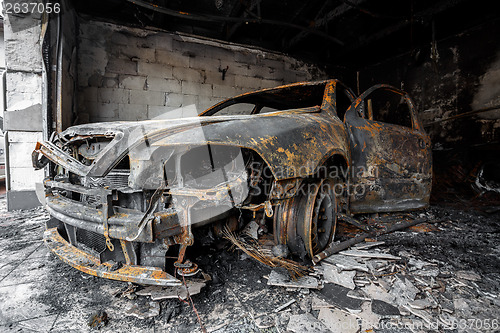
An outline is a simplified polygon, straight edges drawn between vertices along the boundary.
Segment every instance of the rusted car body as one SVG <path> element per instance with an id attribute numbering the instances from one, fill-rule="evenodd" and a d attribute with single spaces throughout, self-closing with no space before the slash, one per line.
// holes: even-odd
<path id="1" fill-rule="evenodd" d="M 217 104 L 195 117 L 137 122 L 114 122 L 75 126 L 55 135 L 47 142 L 38 143 L 33 154 L 33 166 L 38 169 L 48 165 L 49 176 L 45 181 L 45 206 L 53 218 L 47 224 L 45 240 L 50 250 L 72 266 L 89 274 L 118 280 L 167 286 L 181 284 L 175 274 L 192 275 L 198 271 L 197 265 L 186 258 L 186 250 L 200 237 L 218 238 L 223 230 L 235 231 L 253 220 L 259 227 L 259 232 L 273 233 L 275 244 L 286 244 L 295 255 L 311 257 L 326 247 L 334 237 L 338 212 L 349 214 L 408 210 L 425 207 L 428 203 L 431 186 L 431 163 L 430 140 L 424 132 L 410 98 L 403 92 L 387 85 L 377 85 L 357 97 L 337 79 L 318 82 L 293 84 L 240 95 Z M 378 120 L 379 115 L 391 118 L 390 112 L 407 112 L 396 124 Z M 387 92 L 389 99 L 373 100 L 372 95 L 380 91 Z"/>

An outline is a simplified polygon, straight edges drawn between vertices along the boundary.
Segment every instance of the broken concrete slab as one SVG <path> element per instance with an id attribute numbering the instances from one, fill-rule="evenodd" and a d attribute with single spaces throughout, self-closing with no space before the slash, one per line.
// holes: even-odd
<path id="1" fill-rule="evenodd" d="M 347 296 L 352 298 L 361 300 L 362 301 L 369 301 L 372 299 L 361 290 L 359 289 L 354 289 L 356 290 L 352 290 L 347 293 Z"/>
<path id="2" fill-rule="evenodd" d="M 318 296 L 314 295 L 313 294 L 311 301 L 311 309 L 314 310 L 320 310 L 323 308 L 332 308 L 335 306 L 319 298 Z"/>
<path id="3" fill-rule="evenodd" d="M 339 272 L 336 266 L 328 264 L 322 264 L 324 270 L 323 273 L 324 281 L 327 283 L 333 283 L 353 290 L 356 286 L 353 280 L 354 276 L 356 275 L 356 271 L 345 271 Z"/>
<path id="4" fill-rule="evenodd" d="M 378 252 L 374 251 L 352 250 L 345 250 L 347 251 L 343 251 L 339 252 L 340 254 L 357 257 L 370 258 L 376 258 L 392 260 L 397 260 L 401 259 L 401 257 L 395 256 L 388 253 Z"/>
<path id="5" fill-rule="evenodd" d="M 335 265 L 343 270 L 357 270 L 365 272 L 369 272 L 370 271 L 366 264 L 365 263 L 361 263 L 357 261 L 352 257 L 340 254 L 336 254 L 324 259 L 324 262 L 330 263 Z"/>
<path id="6" fill-rule="evenodd" d="M 394 306 L 386 302 L 378 300 L 373 300 L 371 303 L 371 311 L 376 314 L 384 316 L 389 316 L 400 315 L 400 312 L 397 307 Z"/>
<path id="7" fill-rule="evenodd" d="M 187 289 L 185 285 L 173 287 L 149 286 L 143 289 L 135 292 L 136 295 L 143 296 L 150 296 L 153 301 L 164 300 L 164 299 L 175 298 L 187 299 L 188 295 L 194 295 L 200 293 L 202 288 L 205 286 L 205 282 L 191 281 L 186 281 Z"/>
<path id="8" fill-rule="evenodd" d="M 319 293 L 325 297 L 326 301 L 350 312 L 358 312 L 361 308 L 362 300 L 352 298 L 347 296 L 347 294 L 350 290 L 350 289 L 334 284 L 325 284 L 323 288 Z"/>
<path id="9" fill-rule="evenodd" d="M 355 316 L 360 319 L 361 327 L 361 332 L 368 332 L 373 329 L 378 327 L 380 319 L 380 316 L 372 312 L 370 302 L 365 302 L 361 305 L 361 309 L 362 311 L 358 314 Z"/>
<path id="10" fill-rule="evenodd" d="M 372 284 L 366 286 L 360 289 L 365 293 L 365 294 L 373 299 L 384 301 L 388 303 L 393 304 L 395 301 L 395 296 L 389 293 L 388 291 L 383 288 L 372 283 Z"/>
<path id="11" fill-rule="evenodd" d="M 390 294 L 395 298 L 395 302 L 398 306 L 402 306 L 414 300 L 416 296 L 419 291 L 408 279 L 404 278 L 400 279 L 401 278 L 396 277 L 391 289 Z"/>
<path id="12" fill-rule="evenodd" d="M 310 276 L 303 276 L 295 280 L 291 279 L 287 272 L 283 272 L 280 270 L 274 269 L 270 274 L 266 285 L 271 285 L 278 286 L 296 288 L 303 288 L 320 289 L 319 281 L 315 278 Z"/>
<path id="13" fill-rule="evenodd" d="M 298 333 L 331 333 L 331 331 L 327 328 L 323 322 L 317 319 L 310 313 L 305 313 L 307 314 L 291 315 L 287 327 L 287 331 Z"/>
<path id="14" fill-rule="evenodd" d="M 409 302 L 408 303 L 409 306 L 414 309 L 421 310 L 428 308 L 433 306 L 433 303 L 427 299 L 419 299 Z"/>
<path id="15" fill-rule="evenodd" d="M 457 271 L 455 275 L 456 275 L 457 278 L 465 280 L 473 281 L 477 281 L 481 280 L 481 276 L 478 274 L 472 271 Z"/>
<path id="16" fill-rule="evenodd" d="M 404 308 L 410 312 L 412 314 L 424 320 L 428 325 L 432 325 L 433 319 L 429 312 L 428 312 L 425 310 L 420 310 L 414 309 L 411 307 L 407 305 L 403 305 L 403 309 Z"/>
<path id="17" fill-rule="evenodd" d="M 349 314 L 337 309 L 322 308 L 319 313 L 318 319 L 324 323 L 327 328 L 333 332 L 351 333 L 355 333 L 359 331 L 359 325 L 357 319 L 355 315 Z"/>
<path id="18" fill-rule="evenodd" d="M 146 304 L 142 305 L 138 303 L 134 303 L 129 306 L 125 311 L 124 314 L 127 316 L 131 316 L 136 317 L 140 319 L 146 319 L 155 317 L 159 315 L 160 313 L 160 306 L 158 302 L 152 301 Z"/>

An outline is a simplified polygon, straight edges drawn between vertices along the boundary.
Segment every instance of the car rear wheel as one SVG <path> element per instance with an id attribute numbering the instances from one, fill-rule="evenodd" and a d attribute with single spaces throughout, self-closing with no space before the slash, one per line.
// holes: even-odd
<path id="1" fill-rule="evenodd" d="M 286 200 L 277 208 L 274 219 L 274 235 L 276 244 L 284 244 L 288 246 L 293 254 L 303 257 L 308 256 L 312 258 L 314 255 L 325 249 L 332 240 L 336 230 L 337 214 L 337 199 L 334 192 L 334 182 L 330 180 L 321 180 L 304 183 L 296 196 Z"/>

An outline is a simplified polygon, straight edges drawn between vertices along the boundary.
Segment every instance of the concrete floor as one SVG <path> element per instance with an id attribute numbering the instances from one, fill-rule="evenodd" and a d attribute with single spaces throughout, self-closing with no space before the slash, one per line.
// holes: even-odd
<path id="1" fill-rule="evenodd" d="M 331 332 L 436 332 L 432 329 L 411 328 L 412 324 L 429 322 L 439 323 L 439 331 L 443 331 L 444 320 L 472 320 L 473 327 L 450 329 L 445 332 L 499 332 L 500 304 L 500 281 L 498 215 L 433 208 L 434 212 L 425 213 L 447 217 L 447 222 L 428 232 L 403 232 L 387 235 L 382 239 L 387 243 L 381 251 L 402 257 L 370 272 L 355 272 L 356 279 L 369 281 L 369 286 L 357 283 L 354 291 L 332 283 L 324 283 L 322 290 L 292 289 L 267 285 L 266 278 L 271 273 L 271 269 L 237 252 L 228 252 L 222 249 L 209 249 L 192 256 L 213 278 L 201 292 L 191 298 L 208 332 Z M 201 331 L 196 315 L 188 303 L 175 299 L 153 302 L 147 296 L 119 293 L 130 286 L 125 283 L 96 278 L 81 273 L 58 260 L 47 250 L 42 242 L 43 225 L 48 216 L 42 209 L 6 213 L 5 195 L 0 195 L 0 332 L 80 332 L 93 331 L 87 324 L 91 315 L 99 311 L 106 311 L 110 321 L 99 331 L 106 332 L 192 332 Z M 424 303 L 432 299 L 433 304 L 422 310 L 400 306 L 409 300 L 401 287 L 401 281 L 408 283 L 415 291 L 411 298 Z M 408 329 L 371 328 L 384 321 L 394 324 L 410 324 Z M 135 311 L 146 317 L 147 310 L 154 314 L 142 320 L 130 314 Z M 355 330 L 335 329 L 346 323 L 354 323 Z M 290 301 L 294 302 L 281 311 L 274 311 Z M 374 266 L 378 261 L 371 259 L 362 262 Z M 357 298 L 345 298 L 349 292 L 355 292 Z M 491 329 L 477 328 L 487 322 Z M 492 326 L 492 320 L 496 320 L 496 326 Z"/>
<path id="2" fill-rule="evenodd" d="M 49 217 L 41 208 L 27 211 L 6 212 L 5 196 L 0 196 L 0 289 L 0 332 L 72 332 L 93 331 L 88 327 L 89 316 L 100 310 L 105 310 L 110 318 L 108 325 L 101 329 L 102 332 L 187 332 L 200 331 L 198 322 L 190 306 L 176 299 L 161 302 L 162 313 L 154 318 L 140 319 L 127 315 L 125 310 L 136 304 L 143 306 L 148 303 L 147 297 L 140 297 L 132 300 L 114 297 L 113 294 L 128 287 L 126 283 L 91 277 L 72 268 L 62 262 L 49 252 L 43 243 L 42 238 L 44 221 Z M 201 294 L 192 297 L 208 331 L 233 332 L 236 326 L 238 332 L 259 332 L 251 320 L 251 316 L 270 311 L 289 300 L 291 295 L 282 295 L 279 289 L 265 289 L 265 281 L 247 283 L 246 278 L 239 276 L 213 284 Z M 262 283 L 262 290 L 256 293 L 253 287 L 254 283 Z M 175 309 L 173 315 L 164 309 L 165 308 Z M 267 267 L 261 267 L 253 271 L 259 272 Z M 257 265 L 251 261 L 250 266 Z M 255 303 L 261 303 L 256 308 Z"/>

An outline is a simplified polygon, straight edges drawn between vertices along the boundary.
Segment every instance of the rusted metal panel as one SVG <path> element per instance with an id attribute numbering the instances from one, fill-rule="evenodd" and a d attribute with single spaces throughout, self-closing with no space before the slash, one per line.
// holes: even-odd
<path id="1" fill-rule="evenodd" d="M 144 267 L 129 265 L 125 265 L 115 270 L 112 264 L 107 262 L 101 263 L 99 259 L 71 245 L 59 235 L 57 228 L 45 230 L 44 237 L 44 241 L 50 251 L 60 258 L 63 261 L 75 268 L 83 272 L 91 275 L 121 281 L 143 284 L 165 286 L 178 286 L 183 283 L 169 274 L 158 268 L 150 267 Z"/>
<path id="2" fill-rule="evenodd" d="M 395 211 L 421 208 L 427 206 L 430 194 L 432 173 L 431 166 L 431 149 L 430 140 L 422 128 L 411 100 L 407 94 L 393 87 L 386 85 L 376 85 L 357 98 L 346 114 L 346 123 L 350 137 L 352 160 L 352 170 L 350 182 L 353 186 L 350 192 L 350 208 L 352 213 Z M 369 119 L 368 115 L 363 112 L 366 107 L 363 103 L 377 89 L 383 89 L 402 97 L 407 104 L 411 119 L 411 127 L 403 126 Z"/>

